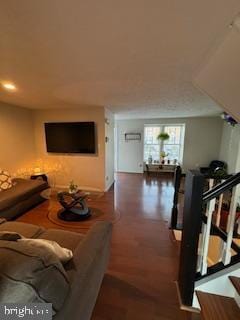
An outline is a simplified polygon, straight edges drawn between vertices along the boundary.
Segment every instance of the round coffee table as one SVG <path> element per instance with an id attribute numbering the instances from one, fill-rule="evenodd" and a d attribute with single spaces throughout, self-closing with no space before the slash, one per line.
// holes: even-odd
<path id="1" fill-rule="evenodd" d="M 61 219 L 65 221 L 79 221 L 87 219 L 91 216 L 91 212 L 86 203 L 87 194 L 81 191 L 79 191 L 75 193 L 64 192 L 60 192 L 57 194 L 57 198 L 60 204 L 62 205 L 63 209 L 59 210 L 58 215 L 59 219 Z"/>

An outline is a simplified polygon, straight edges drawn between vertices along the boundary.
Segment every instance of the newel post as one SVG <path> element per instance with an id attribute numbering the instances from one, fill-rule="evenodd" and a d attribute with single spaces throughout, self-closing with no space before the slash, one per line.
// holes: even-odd
<path id="1" fill-rule="evenodd" d="M 183 216 L 183 225 L 181 246 L 180 257 L 178 281 L 178 286 L 182 304 L 189 306 L 191 306 L 194 292 L 195 276 L 196 276 L 198 255 L 198 249 L 199 235 L 201 230 L 202 220 L 203 191 L 204 189 L 204 177 L 199 171 L 193 170 L 187 173 L 185 185 L 185 192 Z"/>
<path id="2" fill-rule="evenodd" d="M 170 229 L 177 229 L 178 211 L 178 198 L 180 186 L 182 173 L 182 170 L 180 166 L 177 166 L 174 173 L 174 191 L 173 204 L 171 216 L 171 220 Z"/>

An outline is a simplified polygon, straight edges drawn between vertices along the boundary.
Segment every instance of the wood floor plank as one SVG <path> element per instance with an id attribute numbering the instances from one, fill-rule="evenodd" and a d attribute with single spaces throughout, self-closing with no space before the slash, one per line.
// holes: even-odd
<path id="1" fill-rule="evenodd" d="M 199 291 L 196 292 L 201 308 L 201 313 L 203 320 L 239 320 L 240 318 L 240 310 L 237 304 L 233 298 L 208 293 Z"/>

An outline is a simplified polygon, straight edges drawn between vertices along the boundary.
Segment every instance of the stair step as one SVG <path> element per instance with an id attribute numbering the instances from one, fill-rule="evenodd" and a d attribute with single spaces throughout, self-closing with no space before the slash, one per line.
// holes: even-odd
<path id="1" fill-rule="evenodd" d="M 204 320 L 239 320 L 240 318 L 240 310 L 237 304 L 233 298 L 217 295 L 204 292 L 200 291 L 196 291 L 197 296 L 201 307 L 201 315 Z"/>
<path id="2" fill-rule="evenodd" d="M 238 294 L 240 294 L 240 278 L 239 278 L 235 276 L 229 276 L 229 280 L 230 279 Z"/>

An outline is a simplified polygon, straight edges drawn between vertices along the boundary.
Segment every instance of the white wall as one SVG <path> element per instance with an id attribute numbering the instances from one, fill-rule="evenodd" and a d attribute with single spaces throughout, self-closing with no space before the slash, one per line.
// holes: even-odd
<path id="1" fill-rule="evenodd" d="M 35 133 L 37 156 L 50 170 L 55 170 L 56 166 L 58 167 L 52 178 L 57 186 L 68 186 L 71 179 L 80 187 L 84 189 L 103 191 L 105 190 L 105 145 L 104 140 L 105 136 L 104 117 L 104 108 L 91 106 L 92 107 L 86 108 L 82 107 L 65 109 L 52 110 L 42 110 L 34 111 L 34 117 Z M 46 149 L 44 127 L 44 122 L 56 122 L 60 121 L 76 121 L 95 121 L 97 132 L 97 155 L 81 155 L 65 154 L 59 155 L 47 153 Z"/>
<path id="2" fill-rule="evenodd" d="M 14 106 L 3 103 L 0 103 L 0 139 L 1 143 L 0 160 L 0 168 L 7 170 L 12 174 L 15 174 L 19 169 L 24 171 L 31 166 L 35 158 L 35 145 L 33 131 L 33 116 L 31 111 L 27 109 Z"/>
<path id="3" fill-rule="evenodd" d="M 229 124 L 225 122 L 223 128 L 222 138 L 219 159 L 225 161 L 228 165 L 228 173 L 235 173 L 240 170 L 240 158 L 239 160 L 240 154 L 240 125 L 232 126 Z"/>
<path id="4" fill-rule="evenodd" d="M 117 169 L 118 171 L 127 172 L 132 172 L 141 173 L 143 170 L 143 146 L 144 124 L 185 124 L 185 140 L 184 144 L 183 167 L 184 170 L 193 169 L 199 166 L 207 166 L 211 160 L 219 158 L 219 154 L 221 141 L 223 121 L 220 117 L 206 117 L 202 118 L 196 118 L 150 119 L 126 120 L 116 120 L 118 150 Z M 138 132 L 142 134 L 142 138 L 141 142 L 135 141 L 125 142 L 124 134 L 128 132 Z"/>
<path id="5" fill-rule="evenodd" d="M 139 173 L 143 172 L 143 142 L 133 141 L 125 142 L 125 133 L 141 133 L 143 140 L 143 130 L 144 132 L 143 125 L 145 123 L 140 120 L 116 120 L 117 138 L 117 165 L 116 170 L 122 172 L 132 172 Z"/>
<path id="6" fill-rule="evenodd" d="M 105 189 L 106 191 L 110 188 L 114 181 L 114 115 L 107 109 L 105 109 L 105 136 L 107 139 L 107 141 L 105 141 Z"/>
<path id="7" fill-rule="evenodd" d="M 110 111 L 101 107 L 96 107 L 92 106 L 88 108 L 81 107 L 65 109 L 31 110 L 2 103 L 0 103 L 0 137 L 1 141 L 0 168 L 7 170 L 14 174 L 21 172 L 27 175 L 32 174 L 34 167 L 39 167 L 48 173 L 51 184 L 61 187 L 66 187 L 72 179 L 83 189 L 102 191 L 106 190 L 111 186 L 114 181 L 114 116 Z M 44 124 L 46 122 L 54 122 L 57 121 L 95 121 L 97 132 L 97 155 L 49 154 L 46 150 Z M 105 144 L 105 134 L 110 140 Z M 104 123 L 106 117 L 108 120 L 109 124 Z"/>
<path id="8" fill-rule="evenodd" d="M 233 28 L 229 29 L 220 45 L 210 55 L 208 60 L 201 69 L 194 81 L 197 86 L 215 100 L 227 112 L 240 121 L 240 111 L 239 107 L 240 95 L 239 85 L 240 77 L 240 66 L 239 62 L 240 50 L 240 25 L 238 28 L 235 24 Z"/>

